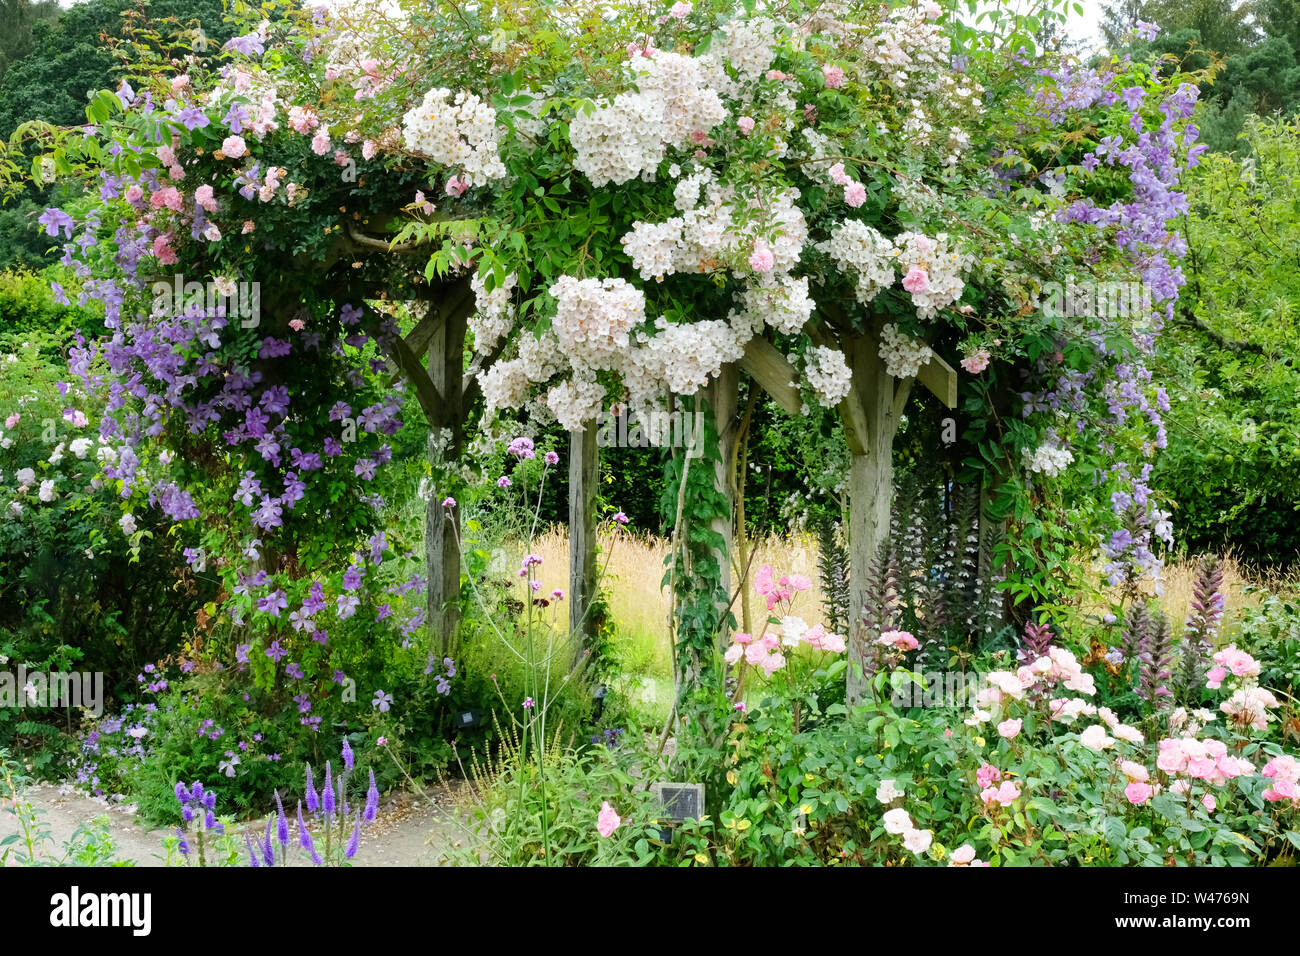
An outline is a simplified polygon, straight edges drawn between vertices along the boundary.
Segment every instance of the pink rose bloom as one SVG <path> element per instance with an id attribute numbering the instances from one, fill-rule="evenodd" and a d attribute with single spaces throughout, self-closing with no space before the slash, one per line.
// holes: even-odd
<path id="1" fill-rule="evenodd" d="M 12 429 L 19 423 L 21 417 L 19 413 L 13 413 L 5 419 L 5 428 Z"/>
<path id="2" fill-rule="evenodd" d="M 743 632 L 738 632 L 733 636 L 732 641 L 737 644 L 746 645 L 752 643 L 753 637 L 751 634 Z"/>
<path id="3" fill-rule="evenodd" d="M 846 174 L 843 162 L 837 162 L 830 167 L 828 171 L 829 176 L 833 183 L 842 186 L 847 186 L 851 181 Z"/>
<path id="4" fill-rule="evenodd" d="M 773 69 L 768 71 L 765 78 L 770 81 L 779 81 L 791 78 L 782 71 Z"/>
<path id="5" fill-rule="evenodd" d="M 143 197 L 143 190 L 138 184 L 134 184 L 127 189 L 124 197 L 128 203 L 135 204 L 139 202 Z"/>
<path id="6" fill-rule="evenodd" d="M 851 207 L 856 208 L 860 207 L 864 204 L 866 197 L 866 189 L 862 183 L 852 182 L 844 187 L 844 202 Z"/>
<path id="7" fill-rule="evenodd" d="M 1138 781 L 1133 781 L 1126 786 L 1124 792 L 1126 797 L 1131 804 L 1138 805 L 1145 803 L 1152 796 L 1152 789 L 1150 785 L 1144 782 Z"/>
<path id="8" fill-rule="evenodd" d="M 831 64 L 823 65 L 823 70 L 825 86 L 830 89 L 838 89 L 844 84 L 844 75 L 843 71 L 839 66 Z"/>
<path id="9" fill-rule="evenodd" d="M 1220 665 L 1215 665 L 1207 674 L 1207 680 L 1206 687 L 1209 689 L 1219 689 L 1222 685 L 1223 680 L 1227 678 L 1227 672 L 1226 668 Z"/>
<path id="10" fill-rule="evenodd" d="M 172 146 L 167 145 L 163 145 L 157 148 L 156 154 L 161 164 L 169 167 L 176 164 L 176 154 Z"/>
<path id="11" fill-rule="evenodd" d="M 297 318 L 290 320 L 289 325 L 295 331 L 300 331 L 305 327 L 305 323 L 301 318 Z"/>
<path id="12" fill-rule="evenodd" d="M 745 649 L 743 645 L 733 643 L 728 648 L 724 655 L 724 659 L 728 665 L 735 665 L 743 656 Z"/>
<path id="13" fill-rule="evenodd" d="M 927 272 L 916 265 L 912 266 L 902 283 L 904 289 L 911 293 L 920 293 L 925 291 L 929 286 L 929 280 Z"/>
<path id="14" fill-rule="evenodd" d="M 938 19 L 942 13 L 942 9 L 936 0 L 922 0 L 919 8 L 926 19 L 932 21 Z"/>
<path id="15" fill-rule="evenodd" d="M 755 120 L 751 117 L 744 115 L 737 118 L 737 125 L 741 132 L 747 136 L 751 133 L 755 126 Z"/>
<path id="16" fill-rule="evenodd" d="M 790 576 L 790 586 L 797 592 L 809 591 L 813 583 L 809 577 L 802 575 L 795 574 Z"/>
<path id="17" fill-rule="evenodd" d="M 785 666 L 786 662 L 786 658 L 780 653 L 771 653 L 760 662 L 760 665 L 765 672 L 766 676 L 771 677 L 773 673 Z"/>
<path id="18" fill-rule="evenodd" d="M 929 849 L 932 842 L 932 831 L 926 830 L 911 829 L 903 835 L 904 846 L 913 853 L 919 855 Z"/>
<path id="19" fill-rule="evenodd" d="M 377 152 L 377 144 L 372 140 L 367 139 L 362 142 L 362 155 L 364 159 L 368 160 L 373 158 Z"/>
<path id="20" fill-rule="evenodd" d="M 680 20 L 686 18 L 690 13 L 692 9 L 692 4 L 683 0 L 679 0 L 669 9 L 669 17 Z"/>
<path id="21" fill-rule="evenodd" d="M 314 153 L 321 156 L 325 155 L 331 151 L 332 147 L 327 126 L 321 125 L 316 131 L 311 142 L 311 148 Z"/>
<path id="22" fill-rule="evenodd" d="M 983 788 L 989 787 L 993 784 L 998 782 L 1003 778 L 1000 769 L 985 762 L 977 771 L 976 777 L 977 785 Z"/>
<path id="23" fill-rule="evenodd" d="M 213 188 L 210 184 L 203 184 L 196 189 L 195 194 L 195 200 L 208 212 L 216 212 L 218 207 L 217 199 L 216 201 Z"/>
<path id="24" fill-rule="evenodd" d="M 828 633 L 822 640 L 821 645 L 822 650 L 833 653 L 843 653 L 846 649 L 846 643 L 844 637 L 840 635 Z"/>
<path id="25" fill-rule="evenodd" d="M 960 866 L 969 864 L 975 859 L 976 853 L 975 849 L 969 843 L 964 845 L 953 851 L 950 856 L 950 865 Z"/>
<path id="26" fill-rule="evenodd" d="M 168 173 L 169 178 L 174 181 L 178 181 L 183 179 L 185 174 L 183 168 L 178 165 L 174 165 L 169 168 Z"/>
<path id="27" fill-rule="evenodd" d="M 770 272 L 774 265 L 774 257 L 768 246 L 760 240 L 755 246 L 753 252 L 749 258 L 749 264 L 754 271 L 759 274 Z"/>
<path id="28" fill-rule="evenodd" d="M 182 205 L 182 199 L 178 189 L 170 186 L 156 191 L 151 195 L 150 204 L 154 209 L 167 208 L 177 212 L 181 211 Z"/>
<path id="29" fill-rule="evenodd" d="M 1131 781 L 1144 782 L 1149 779 L 1149 772 L 1145 766 L 1130 760 L 1121 761 L 1120 769 Z"/>
<path id="30" fill-rule="evenodd" d="M 178 262 L 178 257 L 170 245 L 172 237 L 170 233 L 165 233 L 154 238 L 151 248 L 153 255 L 157 257 L 162 265 L 170 265 Z"/>
<path id="31" fill-rule="evenodd" d="M 452 177 L 447 182 L 445 188 L 445 194 L 449 196 L 460 197 L 469 187 L 469 181 L 461 177 Z"/>
<path id="32" fill-rule="evenodd" d="M 753 666 L 760 666 L 767 655 L 767 648 L 760 642 L 748 645 L 744 654 L 746 662 Z"/>
<path id="33" fill-rule="evenodd" d="M 980 349 L 972 354 L 962 359 L 960 363 L 964 370 L 972 374 L 977 374 L 983 371 L 988 365 L 991 357 L 989 352 L 984 349 Z"/>
<path id="34" fill-rule="evenodd" d="M 246 220 L 243 224 L 241 231 L 241 234 L 245 234 L 253 232 L 255 228 L 255 223 L 251 220 Z"/>
<path id="35" fill-rule="evenodd" d="M 1207 793 L 1202 798 L 1202 804 L 1208 812 L 1213 812 L 1217 806 L 1217 802 L 1214 796 Z"/>
<path id="36" fill-rule="evenodd" d="M 999 735 L 1008 740 L 1013 739 L 1018 735 L 1022 727 L 1022 719 L 1009 719 L 998 724 L 997 728 Z"/>
<path id="37" fill-rule="evenodd" d="M 607 801 L 602 803 L 597 822 L 597 830 L 601 837 L 609 838 L 621 823 L 620 817 Z"/>
<path id="38" fill-rule="evenodd" d="M 755 591 L 760 595 L 765 596 L 770 594 L 774 588 L 773 570 L 770 565 L 763 565 L 755 575 L 754 580 Z"/>
<path id="39" fill-rule="evenodd" d="M 247 149 L 245 141 L 242 136 L 233 135 L 223 139 L 221 150 L 227 158 L 239 158 L 247 153 Z"/>
<path id="40" fill-rule="evenodd" d="M 826 633 L 823 625 L 819 624 L 812 626 L 800 636 L 800 640 L 812 647 L 816 649 L 820 649 Z"/>
<path id="41" fill-rule="evenodd" d="M 919 643 L 913 635 L 906 631 L 891 630 L 882 633 L 877 642 L 904 652 L 914 650 L 919 647 Z"/>

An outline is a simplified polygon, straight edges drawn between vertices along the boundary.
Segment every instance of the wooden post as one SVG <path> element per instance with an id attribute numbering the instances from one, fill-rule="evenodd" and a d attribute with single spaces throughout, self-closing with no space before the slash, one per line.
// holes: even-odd
<path id="1" fill-rule="evenodd" d="M 595 515 L 599 470 L 596 422 L 589 422 L 583 430 L 569 433 L 569 533 L 570 539 L 569 598 L 569 627 L 573 648 L 572 668 L 576 668 L 590 649 L 600 624 L 599 615 L 590 605 L 598 597 L 596 522 Z"/>
<path id="2" fill-rule="evenodd" d="M 897 381 L 886 370 L 873 340 L 867 336 L 855 336 L 852 342 L 852 391 L 841 406 L 851 453 L 849 539 L 851 583 L 849 664 L 845 699 L 850 707 L 860 704 L 868 694 L 870 678 L 867 662 L 870 645 L 879 636 L 867 630 L 862 620 L 868 586 L 867 572 L 888 536 L 893 488 L 892 448 L 902 410 L 914 379 Z"/>
<path id="3" fill-rule="evenodd" d="M 427 444 L 428 461 L 436 476 L 458 457 L 463 440 L 464 351 L 467 317 L 462 309 L 454 309 L 451 303 L 430 303 L 431 308 L 440 307 L 446 310 L 430 338 L 427 353 L 429 379 L 441 401 L 433 417 Z M 426 506 L 426 565 L 428 581 L 427 610 L 430 627 L 436 640 L 440 635 L 443 654 L 449 655 L 459 624 L 460 574 L 460 507 L 451 508 L 448 516 L 437 494 L 433 492 Z"/>

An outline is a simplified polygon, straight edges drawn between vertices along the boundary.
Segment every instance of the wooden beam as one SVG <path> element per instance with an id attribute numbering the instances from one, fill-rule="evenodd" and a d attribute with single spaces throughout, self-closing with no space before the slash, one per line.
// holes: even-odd
<path id="1" fill-rule="evenodd" d="M 803 404 L 798 389 L 792 384 L 799 374 L 774 345 L 760 337 L 754 337 L 748 344 L 739 364 L 777 403 L 783 410 L 792 415 L 800 413 Z"/>
<path id="2" fill-rule="evenodd" d="M 956 408 L 958 380 L 956 371 L 937 354 L 932 352 L 932 356 L 929 362 L 919 368 L 916 378 L 950 410 Z"/>

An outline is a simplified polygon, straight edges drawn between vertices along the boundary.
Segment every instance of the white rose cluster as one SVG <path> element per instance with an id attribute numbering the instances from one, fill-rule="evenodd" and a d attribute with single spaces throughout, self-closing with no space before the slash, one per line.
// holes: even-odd
<path id="1" fill-rule="evenodd" d="M 788 189 L 749 201 L 743 210 L 738 208 L 734 189 L 717 184 L 708 173 L 701 173 L 684 178 L 674 190 L 677 209 L 684 214 L 659 223 L 636 222 L 621 242 L 642 277 L 658 279 L 673 273 L 705 273 L 729 270 L 737 274 L 756 273 L 749 256 L 760 244 L 772 255 L 767 273 L 778 276 L 790 272 L 798 263 L 809 234 L 806 221 L 797 204 L 798 190 Z"/>
<path id="2" fill-rule="evenodd" d="M 835 227 L 828 240 L 819 244 L 818 248 L 831 258 L 842 270 L 856 276 L 855 296 L 863 304 L 869 303 L 883 289 L 891 285 L 895 279 L 894 258 L 896 251 L 892 242 L 877 230 L 861 221 L 849 219 Z"/>
<path id="3" fill-rule="evenodd" d="M 842 352 L 832 348 L 821 346 L 814 346 L 808 350 L 805 360 L 804 379 L 824 406 L 831 407 L 838 404 L 851 390 L 851 372 Z"/>
<path id="4" fill-rule="evenodd" d="M 929 347 L 908 336 L 891 323 L 882 328 L 879 346 L 879 356 L 884 361 L 887 373 L 895 377 L 904 378 L 915 376 L 920 367 L 928 363 L 933 354 Z"/>
<path id="5" fill-rule="evenodd" d="M 673 324 L 660 317 L 656 322 L 656 334 L 647 337 L 642 347 L 636 350 L 631 359 L 649 374 L 652 380 L 663 382 L 671 392 L 690 396 L 706 384 L 709 378 L 719 376 L 723 364 L 737 361 L 743 356 L 745 343 L 748 339 L 726 321 L 712 320 Z"/>
<path id="6" fill-rule="evenodd" d="M 809 294 L 808 278 L 802 277 L 798 278 L 785 274 L 761 282 L 750 281 L 740 295 L 743 314 L 750 320 L 752 329 L 755 334 L 766 326 L 784 334 L 797 334 L 811 317 L 815 304 Z"/>
<path id="7" fill-rule="evenodd" d="M 696 134 L 703 136 L 726 118 L 727 112 L 717 91 L 709 86 L 709 76 L 703 63 L 690 57 L 666 51 L 650 50 L 647 56 L 638 56 L 631 72 L 637 91 L 621 93 L 591 112 L 579 112 L 570 123 L 570 140 L 576 152 L 575 167 L 587 176 L 593 185 L 622 184 L 640 176 L 652 176 L 666 155 L 669 146 L 686 146 Z"/>
<path id="8" fill-rule="evenodd" d="M 933 318 L 943 308 L 958 300 L 964 288 L 964 275 L 971 265 L 970 257 L 962 254 L 946 233 L 941 233 L 932 238 L 919 233 L 905 232 L 894 239 L 900 270 L 905 278 L 904 287 L 909 287 L 905 277 L 915 268 L 926 273 L 923 287 L 909 289 L 919 317 L 923 319 Z"/>
<path id="9" fill-rule="evenodd" d="M 476 347 L 481 351 L 492 347 L 510 332 L 514 323 L 514 312 L 511 300 L 517 284 L 517 276 L 513 273 L 506 276 L 504 280 L 489 293 L 484 282 L 476 272 L 471 278 L 471 287 L 475 296 L 476 312 L 467 322 L 474 336 Z"/>
<path id="10" fill-rule="evenodd" d="M 584 424 L 596 418 L 600 411 L 605 389 L 591 376 L 576 374 L 571 378 L 548 390 L 545 403 L 562 427 L 570 431 L 582 430 Z"/>
<path id="11" fill-rule="evenodd" d="M 548 290 L 557 300 L 557 311 L 553 325 L 560 347 L 576 367 L 595 369 L 611 369 L 616 367 L 629 346 L 629 332 L 645 320 L 645 299 L 640 290 L 621 279 L 616 278 L 580 280 L 568 275 L 560 277 Z"/>
<path id="12" fill-rule="evenodd" d="M 436 88 L 427 92 L 421 105 L 406 112 L 403 118 L 403 138 L 407 149 L 422 156 L 439 165 L 460 167 L 471 185 L 482 186 L 489 180 L 505 177 L 506 170 L 499 154 L 499 142 L 505 128 L 496 123 L 496 111 L 476 94 L 460 91 L 451 99 L 451 90 L 444 88 Z"/>

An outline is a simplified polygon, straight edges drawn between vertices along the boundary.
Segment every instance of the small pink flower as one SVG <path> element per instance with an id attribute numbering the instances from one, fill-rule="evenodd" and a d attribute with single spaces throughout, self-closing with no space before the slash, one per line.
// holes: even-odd
<path id="1" fill-rule="evenodd" d="M 462 177 L 452 177 L 447 182 L 445 188 L 446 195 L 450 196 L 459 197 L 463 195 L 469 187 L 469 182 Z"/>
<path id="2" fill-rule="evenodd" d="M 295 331 L 301 331 L 305 326 L 305 321 L 299 318 L 291 319 L 288 325 Z"/>
<path id="3" fill-rule="evenodd" d="M 1212 668 L 1207 674 L 1207 680 L 1206 687 L 1209 689 L 1219 689 L 1222 685 L 1223 680 L 1227 677 L 1227 670 L 1223 665 L 1219 665 Z"/>
<path id="4" fill-rule="evenodd" d="M 377 741 L 377 745 L 381 747 L 386 746 L 388 742 L 386 736 L 380 736 Z"/>
<path id="5" fill-rule="evenodd" d="M 751 117 L 744 115 L 737 118 L 737 126 L 744 135 L 748 136 L 755 127 L 755 120 Z"/>
<path id="6" fill-rule="evenodd" d="M 127 189 L 124 197 L 127 202 L 133 204 L 140 202 L 143 197 L 143 190 L 138 184 L 134 184 Z"/>
<path id="7" fill-rule="evenodd" d="M 838 89 L 844 84 L 844 72 L 839 66 L 831 64 L 823 65 L 823 71 L 825 86 L 830 89 Z"/>
<path id="8" fill-rule="evenodd" d="M 692 9 L 692 4 L 683 0 L 679 0 L 670 8 L 668 16 L 680 20 L 686 18 L 690 13 Z"/>
<path id="9" fill-rule="evenodd" d="M 203 184 L 196 189 L 194 196 L 195 200 L 208 212 L 216 212 L 218 205 L 214 195 L 213 187 L 209 184 Z"/>
<path id="10" fill-rule="evenodd" d="M 749 264 L 756 273 L 766 273 L 771 271 L 774 265 L 774 257 L 768 245 L 760 240 L 755 246 L 753 252 L 749 258 Z"/>
<path id="11" fill-rule="evenodd" d="M 17 425 L 21 417 L 19 413 L 13 413 L 5 419 L 5 427 L 11 429 Z"/>
<path id="12" fill-rule="evenodd" d="M 607 800 L 602 803 L 597 823 L 597 830 L 601 837 L 609 838 L 620 825 L 622 820 Z"/>
<path id="13" fill-rule="evenodd" d="M 1213 795 L 1207 793 L 1202 798 L 1202 804 L 1208 812 L 1213 812 L 1217 806 L 1217 801 Z"/>
<path id="14" fill-rule="evenodd" d="M 377 152 L 377 145 L 375 141 L 367 139 L 362 142 L 362 155 L 364 159 L 368 160 L 373 158 Z"/>
<path id="15" fill-rule="evenodd" d="M 241 230 L 241 234 L 247 234 L 253 232 L 255 228 L 255 223 L 251 220 L 245 220 Z"/>
<path id="16" fill-rule="evenodd" d="M 1022 719 L 1008 719 L 998 724 L 997 727 L 999 735 L 1008 740 L 1013 739 L 1018 735 L 1022 727 Z"/>
<path id="17" fill-rule="evenodd" d="M 950 738 L 954 735 L 950 728 L 945 728 L 944 732 L 945 738 Z"/>
<path id="18" fill-rule="evenodd" d="M 1145 803 L 1151 796 L 1153 791 L 1150 785 L 1144 782 L 1138 781 L 1133 781 L 1126 786 L 1124 792 L 1126 797 L 1131 804 L 1138 805 Z"/>
<path id="19" fill-rule="evenodd" d="M 535 701 L 530 697 L 526 697 L 523 703 L 523 708 L 527 710 L 533 709 L 535 705 Z"/>
<path id="20" fill-rule="evenodd" d="M 989 352 L 984 349 L 980 349 L 962 359 L 960 363 L 964 370 L 972 374 L 977 374 L 983 371 L 988 365 L 991 357 Z"/>
<path id="21" fill-rule="evenodd" d="M 846 204 L 853 208 L 861 207 L 864 203 L 866 198 L 866 190 L 863 184 L 856 182 L 851 182 L 844 187 L 844 200 Z"/>
<path id="22" fill-rule="evenodd" d="M 223 139 L 221 150 L 227 158 L 239 158 L 246 154 L 247 150 L 245 141 L 242 136 L 233 135 Z"/>
<path id="23" fill-rule="evenodd" d="M 852 181 L 846 176 L 845 169 L 843 162 L 837 162 L 829 168 L 828 173 L 830 178 L 835 185 L 846 186 Z"/>
<path id="24" fill-rule="evenodd" d="M 911 293 L 920 293 L 925 291 L 929 286 L 929 278 L 927 272 L 916 265 L 912 266 L 902 283 L 904 289 Z"/>

